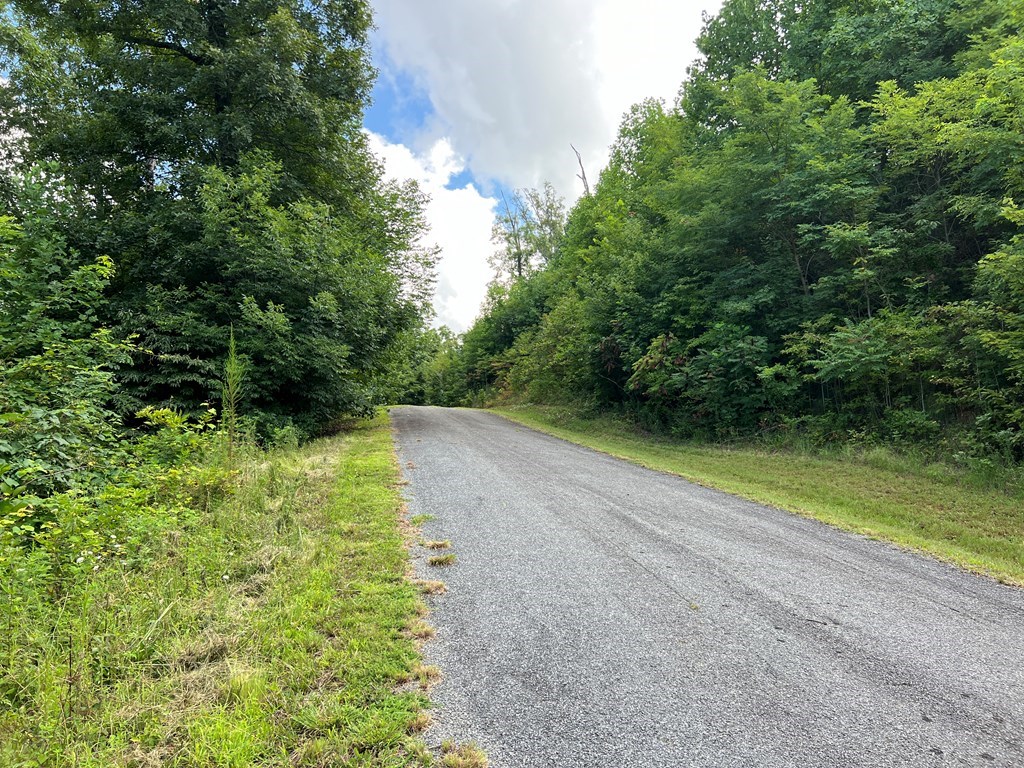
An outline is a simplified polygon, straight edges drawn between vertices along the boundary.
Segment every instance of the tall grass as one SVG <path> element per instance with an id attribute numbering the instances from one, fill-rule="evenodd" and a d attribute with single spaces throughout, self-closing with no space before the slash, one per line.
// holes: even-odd
<path id="1" fill-rule="evenodd" d="M 429 758 L 414 734 L 428 702 L 416 682 L 419 659 L 411 630 L 419 610 L 417 592 L 405 579 L 406 557 L 399 521 L 401 503 L 386 417 L 379 417 L 336 437 L 304 446 L 262 450 L 238 438 L 203 437 L 188 461 L 139 472 L 133 482 L 50 502 L 47 508 L 67 552 L 17 539 L 7 528 L 0 549 L 0 622 L 5 640 L 0 659 L 0 766 L 222 766 L 419 765 Z M 77 512 L 91 516 L 91 537 L 73 523 Z"/>

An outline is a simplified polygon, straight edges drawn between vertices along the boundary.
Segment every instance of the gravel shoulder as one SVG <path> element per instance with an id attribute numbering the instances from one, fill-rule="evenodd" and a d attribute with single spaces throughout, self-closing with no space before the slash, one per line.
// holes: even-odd
<path id="1" fill-rule="evenodd" d="M 402 407 L 392 411 L 409 499 L 409 515 L 431 514 L 424 537 L 451 540 L 458 563 L 442 570 L 417 562 L 423 576 L 445 579 L 449 593 L 432 599 L 437 636 L 425 649 L 428 662 L 440 665 L 445 679 L 434 691 L 436 725 L 427 736 L 479 742 L 496 766 L 1024 766 L 1024 592 L 891 547 L 566 443 L 478 410 Z"/>

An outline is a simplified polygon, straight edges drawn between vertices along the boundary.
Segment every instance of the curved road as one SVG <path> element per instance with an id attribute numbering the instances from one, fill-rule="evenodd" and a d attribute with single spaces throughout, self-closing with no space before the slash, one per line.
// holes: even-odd
<path id="1" fill-rule="evenodd" d="M 425 649 L 428 661 L 440 665 L 445 678 L 434 691 L 436 723 L 428 737 L 478 741 L 498 768 L 560 767 L 749 766 L 1024 766 L 1024 593 L 873 541 L 620 461 L 478 411 L 405 407 L 392 410 L 412 514 L 430 513 L 424 537 L 451 540 L 458 562 L 440 573 L 418 561 L 422 574 L 447 581 L 449 593 L 432 600 L 438 635 Z"/>

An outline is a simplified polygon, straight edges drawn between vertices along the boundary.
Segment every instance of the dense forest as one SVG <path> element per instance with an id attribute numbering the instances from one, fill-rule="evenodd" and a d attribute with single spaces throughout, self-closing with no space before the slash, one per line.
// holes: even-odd
<path id="1" fill-rule="evenodd" d="M 0 458 L 30 488 L 54 489 L 74 486 L 77 467 L 102 460 L 124 429 L 139 426 L 142 408 L 164 408 L 192 418 L 220 405 L 225 363 L 232 337 L 246 378 L 233 403 L 260 437 L 290 430 L 300 436 L 321 433 L 340 417 L 365 412 L 394 397 L 409 345 L 424 325 L 435 254 L 420 246 L 423 198 L 414 185 L 387 184 L 360 127 L 373 75 L 368 59 L 369 8 L 364 2 L 197 4 L 183 1 L 69 3 L 27 0 L 5 5 L 0 41 L 8 79 L 1 90 L 3 153 L 0 181 L 0 407 L 4 428 Z"/>
<path id="2" fill-rule="evenodd" d="M 564 217 L 549 193 L 527 192 L 506 201 L 494 226 L 499 278 L 492 285 L 483 315 L 460 340 L 439 334 L 420 371 L 425 398 L 439 403 L 466 403 L 494 397 L 623 413 L 649 427 L 704 439 L 870 440 L 931 446 L 947 454 L 1016 461 L 1024 457 L 1024 42 L 1024 5 L 1010 0 L 847 0 L 839 1 L 727 0 L 718 16 L 707 19 L 699 41 L 700 54 L 671 109 L 654 100 L 636 105 L 625 117 L 600 180 Z"/>

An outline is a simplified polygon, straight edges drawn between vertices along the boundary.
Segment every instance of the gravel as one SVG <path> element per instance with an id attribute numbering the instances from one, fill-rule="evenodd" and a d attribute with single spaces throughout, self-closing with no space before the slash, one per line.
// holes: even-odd
<path id="1" fill-rule="evenodd" d="M 530 430 L 490 413 L 472 410 L 404 407 L 392 410 L 409 500 L 409 515 L 430 514 L 423 537 L 451 540 L 457 563 L 445 569 L 428 567 L 421 551 L 416 566 L 422 576 L 446 580 L 449 592 L 430 600 L 438 636 L 424 647 L 428 663 L 440 665 L 444 678 L 433 690 L 436 712 L 428 740 L 477 741 L 497 768 L 673 766 L 1024 766 L 1024 592 L 911 553 L 615 459 Z"/>

